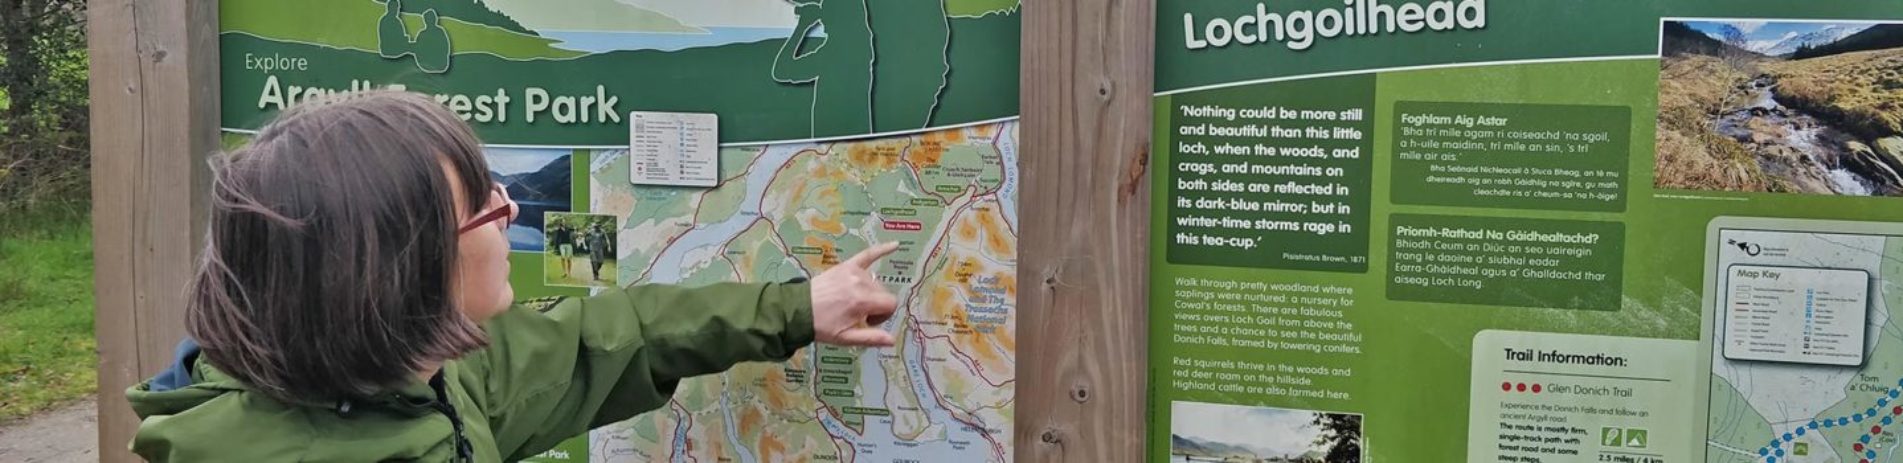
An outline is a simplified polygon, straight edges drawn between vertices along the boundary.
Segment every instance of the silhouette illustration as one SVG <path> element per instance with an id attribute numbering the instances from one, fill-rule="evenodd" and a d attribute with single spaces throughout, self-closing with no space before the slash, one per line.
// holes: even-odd
<path id="1" fill-rule="evenodd" d="M 433 9 L 425 10 L 422 15 L 423 29 L 412 37 L 404 20 L 400 0 L 389 0 L 385 2 L 386 12 L 379 19 L 377 28 L 379 55 L 386 59 L 399 59 L 409 55 L 420 70 L 434 74 L 441 74 L 449 69 L 453 53 L 449 33 L 442 27 L 440 15 Z"/>
<path id="2" fill-rule="evenodd" d="M 388 59 L 395 59 L 411 53 L 411 41 L 406 26 L 402 20 L 401 5 L 399 0 L 389 0 L 385 3 L 387 12 L 379 19 L 378 26 L 379 50 L 381 57 Z"/>
<path id="3" fill-rule="evenodd" d="M 916 129 L 929 126 L 951 69 L 948 56 L 951 31 L 943 0 L 875 1 L 869 2 L 875 53 L 873 96 L 874 132 L 885 132 Z"/>
<path id="4" fill-rule="evenodd" d="M 423 12 L 424 27 L 416 36 L 413 49 L 415 53 L 416 63 L 421 70 L 428 73 L 438 74 L 446 72 L 450 66 L 452 51 L 449 34 L 442 27 L 439 16 L 434 9 Z"/>
<path id="5" fill-rule="evenodd" d="M 772 73 L 775 80 L 786 84 L 813 85 L 812 131 L 816 134 L 861 134 L 870 132 L 873 126 L 872 101 L 874 66 L 873 31 L 870 24 L 866 0 L 814 0 L 794 5 L 798 20 L 793 35 L 788 37 L 775 60 Z M 815 26 L 823 27 L 826 36 L 812 51 L 805 48 Z"/>

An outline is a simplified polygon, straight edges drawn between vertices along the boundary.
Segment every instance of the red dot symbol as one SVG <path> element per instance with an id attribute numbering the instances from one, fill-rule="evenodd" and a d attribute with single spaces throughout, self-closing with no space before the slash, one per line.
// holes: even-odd
<path id="1" fill-rule="evenodd" d="M 1520 392 L 1525 392 L 1527 389 L 1527 385 L 1523 383 L 1521 383 L 1516 385 L 1516 389 Z"/>
<path id="2" fill-rule="evenodd" d="M 1881 426 L 1873 426 L 1870 433 L 1874 435 L 1877 434 L 1881 434 L 1882 430 Z"/>
<path id="3" fill-rule="evenodd" d="M 1541 385 L 1537 384 L 1533 384 L 1531 388 L 1533 393 L 1537 394 L 1541 392 L 1542 388 Z"/>
<path id="4" fill-rule="evenodd" d="M 1903 406 L 1897 406 L 1893 408 L 1893 415 L 1903 415 Z"/>
<path id="5" fill-rule="evenodd" d="M 1511 382 L 1503 382 L 1502 387 L 1503 392 L 1511 392 L 1513 385 Z"/>
<path id="6" fill-rule="evenodd" d="M 1862 452 L 1864 449 L 1864 445 L 1861 443 L 1853 443 L 1853 447 L 1854 451 L 1858 452 Z"/>

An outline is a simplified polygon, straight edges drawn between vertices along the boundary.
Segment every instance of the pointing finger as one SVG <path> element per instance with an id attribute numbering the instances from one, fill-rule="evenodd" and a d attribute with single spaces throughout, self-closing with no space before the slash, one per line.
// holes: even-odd
<path id="1" fill-rule="evenodd" d="M 891 347 L 896 343 L 896 339 L 889 333 L 880 329 L 869 328 L 856 328 L 840 333 L 839 340 L 842 344 L 861 347 Z"/>
<path id="2" fill-rule="evenodd" d="M 899 247 L 898 242 L 889 242 L 864 250 L 848 259 L 848 263 L 860 268 L 869 270 L 877 261 L 895 252 Z"/>
<path id="3" fill-rule="evenodd" d="M 881 326 L 891 319 L 894 314 L 895 313 L 890 312 L 881 314 L 877 313 L 868 315 L 865 323 L 869 326 Z"/>

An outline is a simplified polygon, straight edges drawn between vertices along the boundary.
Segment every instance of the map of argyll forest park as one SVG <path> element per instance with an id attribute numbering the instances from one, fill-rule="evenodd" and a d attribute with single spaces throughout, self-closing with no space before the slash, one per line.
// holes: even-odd
<path id="1" fill-rule="evenodd" d="M 1716 285 L 1712 356 L 1713 361 L 1707 462 L 1903 462 L 1897 437 L 1903 421 L 1903 325 L 1903 235 L 1728 229 L 1720 231 L 1715 264 Z"/>
<path id="2" fill-rule="evenodd" d="M 624 217 L 620 240 L 621 281 L 700 284 L 724 281 L 773 281 L 815 275 L 875 243 L 899 242 L 902 248 L 873 270 L 901 302 L 897 315 L 884 327 L 898 335 L 899 345 L 888 349 L 806 348 L 784 364 L 751 364 L 716 376 L 686 381 L 667 408 L 594 433 L 589 452 L 598 461 L 739 462 L 804 461 L 1010 461 L 1015 353 L 1017 124 L 1009 121 L 868 142 L 795 144 L 722 149 L 722 183 L 712 190 L 639 188 L 628 182 L 629 158 L 625 152 L 599 152 L 591 168 L 593 210 Z"/>

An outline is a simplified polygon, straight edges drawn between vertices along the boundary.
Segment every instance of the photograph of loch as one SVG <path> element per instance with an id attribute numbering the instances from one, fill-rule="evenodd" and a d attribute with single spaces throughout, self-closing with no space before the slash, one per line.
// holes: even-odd
<path id="1" fill-rule="evenodd" d="M 573 211 L 572 198 L 573 183 L 570 175 L 573 151 L 564 149 L 527 149 L 490 147 L 485 149 L 485 155 L 491 168 L 491 177 L 503 186 L 508 194 L 521 210 L 507 229 L 511 250 L 521 252 L 545 252 L 545 224 L 543 219 L 544 213 Z"/>
<path id="2" fill-rule="evenodd" d="M 1171 439 L 1169 463 L 1361 463 L 1364 453 L 1362 415 L 1303 410 L 1194 402 L 1172 401 L 1170 425 Z"/>
<path id="3" fill-rule="evenodd" d="M 1655 186 L 1662 189 L 1709 190 L 1867 196 L 1903 196 L 1903 23 L 1731 20 L 1665 20 L 1661 26 L 1659 108 Z"/>

